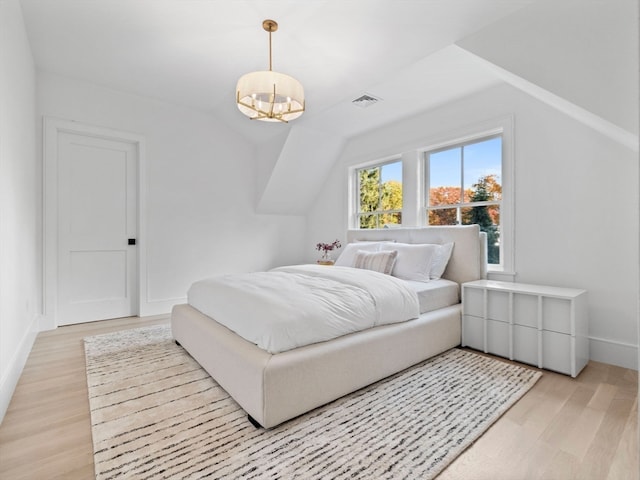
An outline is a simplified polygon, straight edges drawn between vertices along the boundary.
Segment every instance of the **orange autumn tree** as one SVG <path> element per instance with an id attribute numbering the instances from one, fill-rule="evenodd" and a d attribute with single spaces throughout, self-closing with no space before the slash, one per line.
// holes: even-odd
<path id="1" fill-rule="evenodd" d="M 430 189 L 429 196 L 429 205 L 433 206 L 450 205 L 454 206 L 461 203 L 461 190 L 459 187 L 447 186 L 438 186 Z M 457 220 L 456 207 L 444 209 L 432 210 L 429 211 L 429 225 L 455 225 Z"/>
<path id="2" fill-rule="evenodd" d="M 477 201 L 488 200 L 493 201 L 500 200 L 502 195 L 502 187 L 495 174 L 492 174 L 481 177 L 476 184 L 464 191 L 464 199 L 461 199 L 461 188 L 454 186 L 442 186 L 431 188 L 429 194 L 429 206 L 446 206 L 450 204 L 451 208 L 432 210 L 429 211 L 429 225 L 453 225 L 457 223 L 457 208 L 459 204 Z M 498 225 L 500 220 L 500 213 L 498 208 L 494 206 L 488 206 L 487 209 L 494 225 Z M 462 223 L 467 223 L 464 218 Z"/>

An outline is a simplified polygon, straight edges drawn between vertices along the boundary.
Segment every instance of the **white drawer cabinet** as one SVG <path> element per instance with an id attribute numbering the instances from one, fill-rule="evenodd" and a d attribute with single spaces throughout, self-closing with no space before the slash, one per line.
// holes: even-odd
<path id="1" fill-rule="evenodd" d="M 577 377 L 589 359 L 588 341 L 587 294 L 585 290 L 484 280 L 462 284 L 463 317 L 462 322 L 462 345 L 507 358 Z"/>

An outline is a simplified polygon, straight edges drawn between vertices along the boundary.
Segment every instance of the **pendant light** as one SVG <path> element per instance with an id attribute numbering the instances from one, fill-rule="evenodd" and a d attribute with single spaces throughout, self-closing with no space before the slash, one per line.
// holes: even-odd
<path id="1" fill-rule="evenodd" d="M 305 109 L 304 91 L 302 85 L 292 77 L 272 70 L 272 48 L 271 37 L 273 32 L 277 31 L 279 25 L 273 20 L 266 19 L 262 24 L 265 31 L 269 32 L 269 70 L 252 72 L 244 75 L 238 80 L 236 90 L 236 99 L 239 110 L 251 119 L 264 121 L 285 123 L 301 116 Z"/>

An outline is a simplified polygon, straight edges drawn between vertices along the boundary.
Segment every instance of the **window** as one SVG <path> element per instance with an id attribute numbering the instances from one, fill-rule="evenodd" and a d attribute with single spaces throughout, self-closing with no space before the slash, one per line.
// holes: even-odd
<path id="1" fill-rule="evenodd" d="M 488 251 L 488 264 L 501 265 L 501 223 L 500 219 L 502 204 L 502 136 L 497 135 L 425 152 L 426 190 L 426 217 L 428 225 L 478 224 L 487 235 Z"/>
<path id="2" fill-rule="evenodd" d="M 358 226 L 363 229 L 382 228 L 389 225 L 398 225 L 402 223 L 403 192 L 402 183 L 402 161 L 398 160 L 392 162 L 356 169 L 358 198 L 357 219 Z"/>
<path id="3" fill-rule="evenodd" d="M 432 225 L 478 224 L 488 237 L 489 270 L 495 279 L 502 280 L 515 279 L 515 226 L 514 163 L 514 117 L 509 115 L 450 130 L 444 133 L 400 144 L 396 151 L 393 145 L 386 145 L 383 156 L 362 163 L 361 156 L 356 156 L 348 169 L 348 228 L 385 228 L 400 224 L 404 227 L 418 227 Z"/>

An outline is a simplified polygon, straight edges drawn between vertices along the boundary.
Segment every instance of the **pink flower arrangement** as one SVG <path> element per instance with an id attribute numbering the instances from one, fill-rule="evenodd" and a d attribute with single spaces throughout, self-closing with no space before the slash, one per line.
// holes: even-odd
<path id="1" fill-rule="evenodd" d="M 341 248 L 341 244 L 339 240 L 337 239 L 332 243 L 317 243 L 316 248 L 316 250 L 321 251 L 323 251 L 323 255 L 325 255 L 332 250 Z"/>

